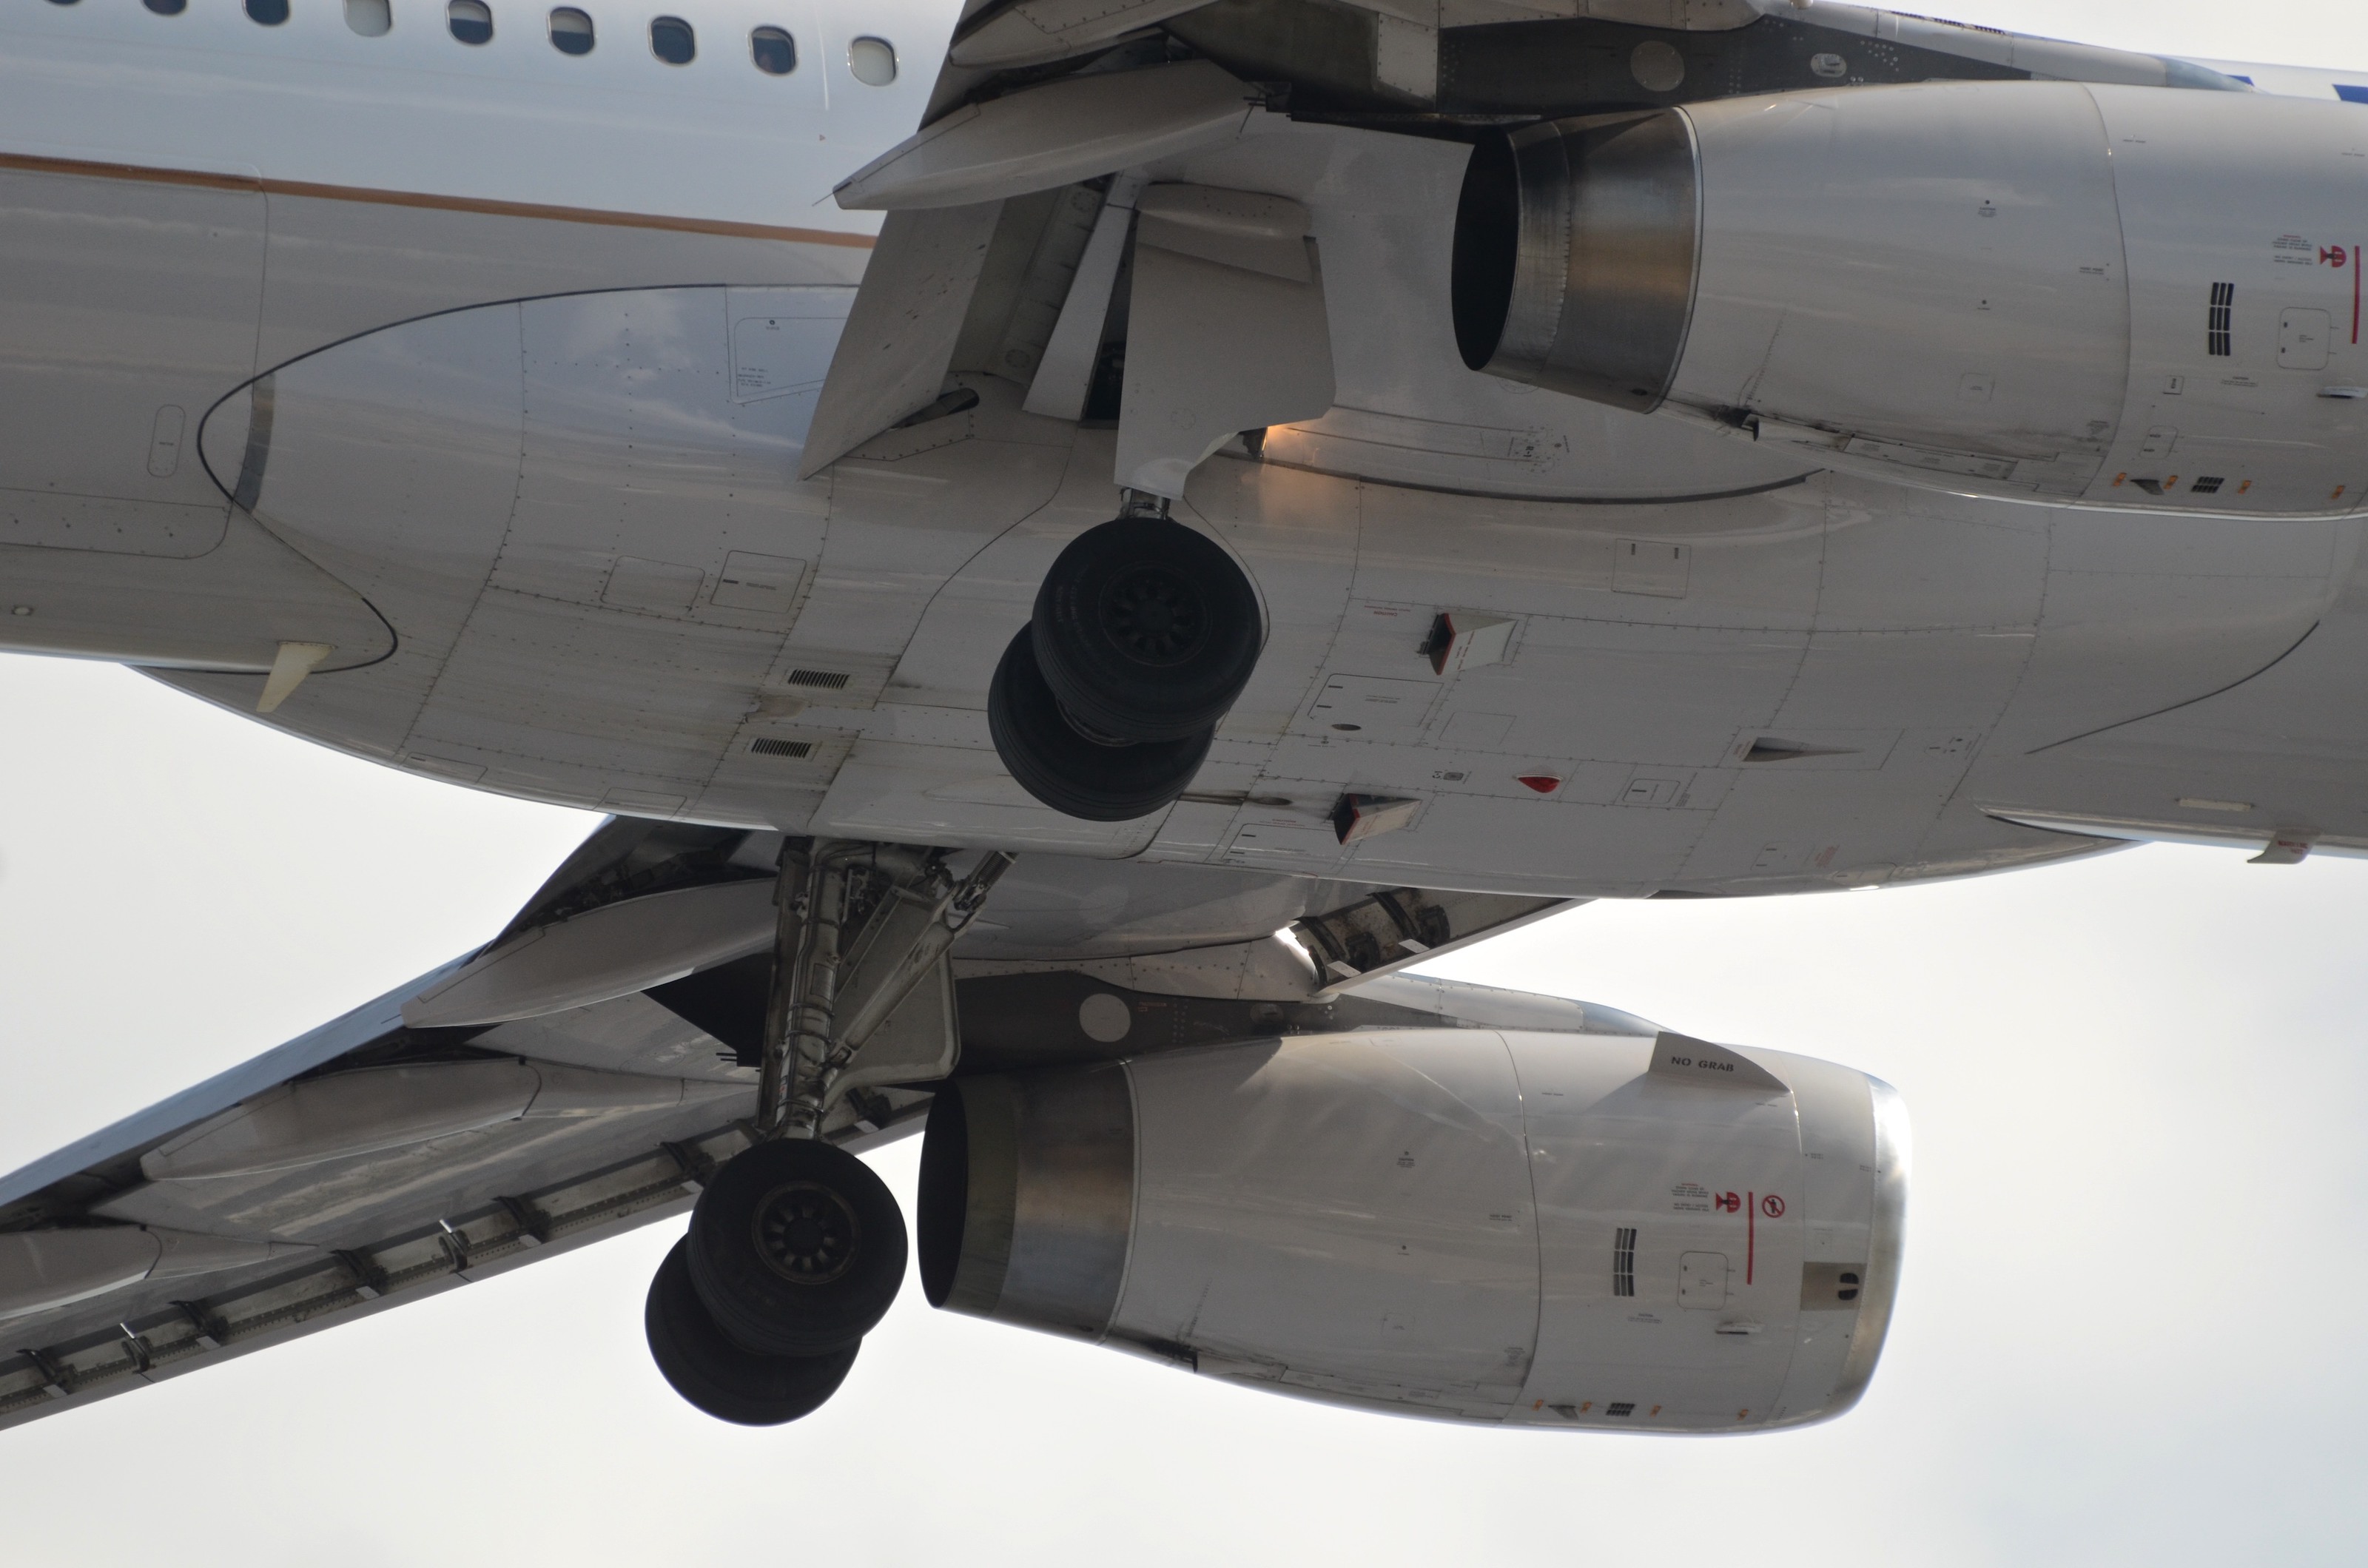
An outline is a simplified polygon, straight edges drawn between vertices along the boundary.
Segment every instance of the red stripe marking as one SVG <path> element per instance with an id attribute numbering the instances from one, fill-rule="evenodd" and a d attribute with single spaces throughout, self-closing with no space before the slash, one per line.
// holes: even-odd
<path id="1" fill-rule="evenodd" d="M 1747 1285 L 1752 1284 L 1756 1259 L 1756 1217 L 1757 1211 L 1756 1194 L 1747 1194 Z"/>
<path id="2" fill-rule="evenodd" d="M 2351 278 L 2353 285 L 2351 343 L 2357 347 L 2360 337 L 2362 284 L 2360 277 L 2361 247 L 2355 245 L 2352 249 Z"/>

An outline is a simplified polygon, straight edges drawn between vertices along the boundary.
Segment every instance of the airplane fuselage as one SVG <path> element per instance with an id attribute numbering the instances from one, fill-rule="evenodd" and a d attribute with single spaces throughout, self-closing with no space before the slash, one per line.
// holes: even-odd
<path id="1" fill-rule="evenodd" d="M 1258 135 L 1173 165 L 1174 177 L 1288 195 L 1314 212 L 1338 386 L 1331 413 L 1226 447 L 1195 471 L 1179 506 L 1241 561 L 1263 600 L 1265 651 L 1192 788 L 1168 811 L 1131 823 L 1077 822 L 1030 801 L 997 763 L 983 714 L 988 676 L 1060 545 L 1112 512 L 1112 430 L 1027 409 L 1038 339 L 967 346 L 953 375 L 973 401 L 871 438 L 810 480 L 799 460 L 875 222 L 829 204 L 827 190 L 917 124 L 951 17 L 935 6 L 795 15 L 740 4 L 685 12 L 696 54 L 669 64 L 641 14 L 592 10 L 592 51 L 564 52 L 541 11 L 497 4 L 489 41 L 466 43 L 438 7 L 399 1 L 379 37 L 317 0 L 268 25 L 218 0 L 170 16 L 86 1 L 17 12 L 0 62 L 0 644 L 134 664 L 205 699 L 252 711 L 285 647 L 322 649 L 265 721 L 359 756 L 503 793 L 620 812 L 908 843 L 962 844 L 1557 896 L 1788 891 L 1992 870 L 2145 836 L 2368 846 L 2354 765 L 2368 755 L 2353 496 L 2316 515 L 2268 518 L 1962 494 L 1822 468 L 1799 449 L 1606 408 L 1465 370 L 1441 307 L 1463 146 L 1261 114 Z M 1440 615 L 1510 625 L 1485 662 L 1441 671 L 1424 652 Z M 1401 830 L 1345 845 L 1330 818 L 1344 792 L 1418 803 Z M 794 39 L 793 69 L 759 69 L 757 28 Z M 2274 325 L 2228 365 L 2274 376 Z M 2351 282 L 2262 261 L 2307 292 Z M 2322 380 L 2368 382 L 2347 343 Z M 2248 279 L 2240 309 L 2280 309 Z"/>

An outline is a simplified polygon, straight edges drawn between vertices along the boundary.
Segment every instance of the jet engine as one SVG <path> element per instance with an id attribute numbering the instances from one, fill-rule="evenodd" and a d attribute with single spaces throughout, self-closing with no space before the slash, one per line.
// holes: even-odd
<path id="1" fill-rule="evenodd" d="M 2351 511 L 2368 483 L 2368 359 L 2361 346 L 2360 134 L 2350 105 L 2262 96 L 2032 81 L 1930 83 L 1736 98 L 1542 122 L 1481 142 L 1469 163 L 1454 234 L 1452 307 L 1460 349 L 1471 368 L 1638 412 L 1664 409 L 1813 451 L 1823 462 L 1959 490 L 2156 508 L 2294 514 Z"/>
<path id="2" fill-rule="evenodd" d="M 1731 1433 L 1807 1423 L 1848 1410 L 1866 1385 L 1882 1347 L 1900 1266 L 1908 1131 L 1896 1092 L 1861 1073 L 1793 1055 L 1731 1050 L 1667 1033 L 1649 1039 L 1470 1029 L 1376 1029 L 1182 1051 L 1082 1070 L 959 1079 L 931 1108 L 916 1213 L 923 1283 L 933 1305 L 1166 1358 L 1208 1374 L 1333 1403 L 1475 1423 Z"/>

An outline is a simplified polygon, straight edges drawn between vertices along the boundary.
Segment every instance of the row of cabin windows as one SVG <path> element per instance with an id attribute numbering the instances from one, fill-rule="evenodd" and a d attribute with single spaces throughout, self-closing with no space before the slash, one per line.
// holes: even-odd
<path id="1" fill-rule="evenodd" d="M 849 43 L 848 62 L 851 74 L 866 85 L 885 86 L 896 79 L 897 62 L 894 47 L 885 40 L 865 36 Z M 553 47 L 566 55 L 580 56 L 592 52 L 597 36 L 592 17 L 581 8 L 560 6 L 548 13 L 548 32 Z M 686 65 L 697 56 L 696 36 L 690 22 L 676 17 L 658 17 L 649 24 L 650 48 L 657 59 L 673 65 Z M 750 32 L 750 51 L 756 67 L 768 74 L 787 75 L 798 63 L 792 35 L 779 27 L 761 26 Z M 451 37 L 472 47 L 488 42 L 494 35 L 494 14 L 485 0 L 447 0 L 446 19 Z M 345 17 L 351 30 L 364 37 L 382 37 L 393 28 L 391 0 L 344 0 Z M 289 20 L 291 0 L 243 0 L 245 12 L 257 24 L 276 27 Z M 188 0 L 142 0 L 147 9 L 161 16 L 177 16 L 186 11 Z M 80 0 L 51 0 L 62 6 L 78 4 Z"/>

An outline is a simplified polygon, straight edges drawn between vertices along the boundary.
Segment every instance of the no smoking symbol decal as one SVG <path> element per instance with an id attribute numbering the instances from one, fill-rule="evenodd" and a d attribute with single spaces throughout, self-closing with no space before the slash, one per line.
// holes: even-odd
<path id="1" fill-rule="evenodd" d="M 1782 1198 L 1774 1195 L 1769 1195 L 1762 1199 L 1760 1205 L 1761 1212 L 1767 1217 L 1773 1219 L 1781 1217 L 1785 1212 L 1785 1203 Z"/>

